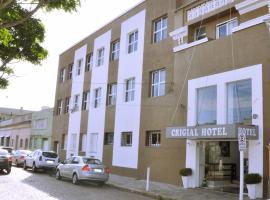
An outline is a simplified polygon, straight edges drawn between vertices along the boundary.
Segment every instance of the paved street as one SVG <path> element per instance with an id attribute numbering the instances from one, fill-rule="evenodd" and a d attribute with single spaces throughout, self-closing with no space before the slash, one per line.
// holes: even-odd
<path id="1" fill-rule="evenodd" d="M 72 184 L 71 181 L 57 181 L 54 177 L 50 177 L 47 173 L 39 172 L 34 174 L 30 171 L 25 171 L 21 168 L 13 167 L 11 174 L 7 175 L 0 174 L 0 199 L 3 200 L 55 200 L 97 200 L 95 199 L 102 200 L 122 200 L 126 199 L 131 200 L 150 200 L 151 198 L 146 197 L 132 193 L 117 190 L 111 187 L 107 186 L 100 187 L 92 184 L 82 184 L 77 186 Z"/>

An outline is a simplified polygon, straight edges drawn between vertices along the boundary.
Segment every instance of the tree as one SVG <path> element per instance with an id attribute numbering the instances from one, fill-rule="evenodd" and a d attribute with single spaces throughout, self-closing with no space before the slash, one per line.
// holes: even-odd
<path id="1" fill-rule="evenodd" d="M 8 85 L 8 79 L 13 73 L 12 67 L 9 66 L 12 60 L 16 60 L 21 61 L 28 61 L 33 64 L 40 64 L 46 57 L 48 53 L 41 45 L 44 40 L 45 36 L 45 29 L 42 23 L 39 19 L 35 18 L 34 15 L 39 9 L 44 9 L 47 11 L 58 9 L 63 10 L 67 12 L 75 11 L 80 4 L 80 0 L 0 0 L 0 88 L 5 89 Z"/>

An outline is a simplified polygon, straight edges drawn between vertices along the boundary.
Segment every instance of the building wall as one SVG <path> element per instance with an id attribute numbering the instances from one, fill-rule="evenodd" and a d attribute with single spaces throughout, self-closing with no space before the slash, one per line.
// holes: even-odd
<path id="1" fill-rule="evenodd" d="M 267 133 L 270 128 L 267 124 L 269 108 L 267 104 L 269 96 L 267 87 L 269 83 L 269 32 L 264 23 L 236 32 L 232 36 L 216 39 L 216 25 L 232 18 L 236 17 L 240 18 L 239 23 L 264 15 L 268 11 L 265 7 L 248 14 L 240 16 L 234 7 L 236 2 L 207 14 L 202 19 L 197 19 L 190 22 L 186 22 L 186 11 L 199 4 L 203 1 L 147 0 L 137 6 L 72 47 L 59 56 L 59 71 L 74 61 L 74 56 L 76 51 L 86 45 L 85 55 L 94 52 L 94 64 L 96 60 L 96 51 L 101 45 L 105 46 L 106 61 L 102 69 L 94 69 L 84 74 L 81 84 L 80 92 L 90 90 L 90 111 L 79 111 L 76 118 L 71 120 L 70 113 L 54 116 L 52 143 L 56 142 L 63 143 L 61 135 L 69 133 L 67 127 L 76 126 L 76 133 L 82 137 L 82 133 L 98 133 L 98 153 L 77 152 L 81 154 L 93 155 L 103 159 L 104 163 L 112 168 L 114 173 L 145 179 L 146 167 L 151 167 L 152 180 L 179 185 L 178 171 L 186 164 L 186 143 L 182 140 L 168 140 L 165 136 L 165 129 L 169 126 L 187 126 L 188 99 L 187 84 L 188 80 L 255 65 L 261 64 L 263 73 L 263 123 L 263 132 Z M 193 42 L 195 28 L 203 24 L 207 29 L 208 42 L 177 52 L 173 53 L 174 41 L 169 38 L 153 44 L 153 21 L 164 15 L 168 15 L 168 33 L 185 25 L 189 26 L 188 36 L 184 38 L 184 42 Z M 166 68 L 166 96 L 150 98 L 151 90 L 151 73 L 156 69 Z M 123 84 L 126 78 L 136 77 L 136 101 L 130 104 L 123 102 L 124 89 Z M 136 55 L 125 55 L 126 45 L 126 35 L 137 28 L 139 29 L 139 48 Z M 63 83 L 57 82 L 55 105 L 58 100 L 72 95 L 72 81 L 68 80 Z M 107 84 L 118 82 L 117 93 L 117 106 L 106 106 L 106 100 Z M 146 131 L 161 130 L 161 145 L 157 147 L 146 147 Z M 93 101 L 93 89 L 99 85 L 96 83 L 102 83 L 102 108 L 96 110 L 91 108 Z M 108 49 L 111 43 L 120 37 L 121 46 L 120 51 L 120 59 L 116 61 L 111 61 Z M 120 146 L 120 136 L 122 131 L 133 131 L 133 146 L 126 148 Z M 114 132 L 114 145 L 103 145 L 105 132 Z M 265 144 L 269 142 L 269 134 L 263 134 L 263 159 L 268 161 L 266 154 Z M 268 163 L 264 162 L 264 188 L 268 179 Z M 61 156 L 66 157 L 65 150 L 60 151 Z M 80 117 L 80 122 L 75 120 Z M 72 123 L 80 123 L 76 125 Z"/>

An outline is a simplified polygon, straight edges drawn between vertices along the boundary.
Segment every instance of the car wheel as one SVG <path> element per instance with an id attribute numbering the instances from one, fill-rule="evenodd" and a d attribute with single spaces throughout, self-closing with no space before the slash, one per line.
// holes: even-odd
<path id="1" fill-rule="evenodd" d="M 74 175 L 73 173 L 72 182 L 74 185 L 78 185 L 79 184 L 79 180 L 77 174 L 75 173 Z"/>
<path id="2" fill-rule="evenodd" d="M 60 170 L 57 170 L 56 174 L 56 178 L 57 180 L 61 180 L 62 178 L 60 172 Z"/>
<path id="3" fill-rule="evenodd" d="M 34 162 L 32 166 L 32 171 L 34 172 L 38 171 L 37 170 Z"/>
<path id="4" fill-rule="evenodd" d="M 6 169 L 6 173 L 9 174 L 10 174 L 11 170 L 11 167 L 10 167 Z"/>
<path id="5" fill-rule="evenodd" d="M 18 161 L 19 160 L 15 160 L 15 166 L 18 167 L 19 166 Z"/>
<path id="6" fill-rule="evenodd" d="M 27 170 L 27 167 L 26 162 L 24 162 L 23 167 L 24 170 Z"/>

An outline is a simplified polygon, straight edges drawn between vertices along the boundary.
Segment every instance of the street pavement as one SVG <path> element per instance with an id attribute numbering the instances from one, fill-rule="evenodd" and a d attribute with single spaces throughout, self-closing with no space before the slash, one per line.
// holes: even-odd
<path id="1" fill-rule="evenodd" d="M 125 191 L 121 191 L 107 185 L 101 187 L 93 184 L 83 183 L 79 185 L 73 185 L 71 181 L 63 180 L 59 181 L 45 173 L 44 172 L 32 173 L 31 170 L 25 171 L 21 168 L 12 167 L 12 172 L 8 175 L 0 174 L 0 200 L 122 200 L 126 199 L 131 200 L 149 200 L 153 198 L 151 198 L 134 193 L 129 192 Z"/>

